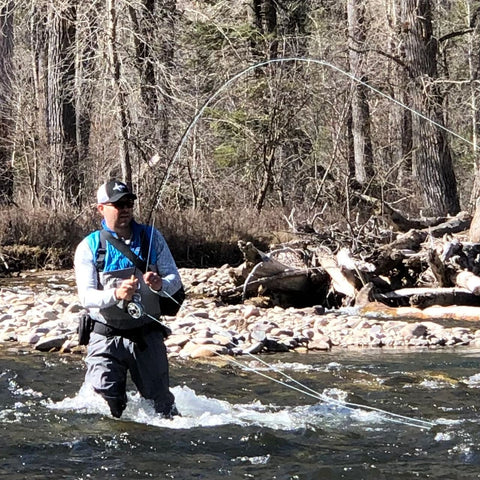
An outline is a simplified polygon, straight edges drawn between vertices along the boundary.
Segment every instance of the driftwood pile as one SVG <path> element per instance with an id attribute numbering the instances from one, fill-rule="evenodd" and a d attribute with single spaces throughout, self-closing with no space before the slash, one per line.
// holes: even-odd
<path id="1" fill-rule="evenodd" d="M 347 241 L 345 232 L 331 230 L 323 233 L 311 233 L 293 242 L 275 246 L 268 253 L 260 251 L 252 243 L 238 242 L 244 257 L 244 263 L 233 271 L 236 288 L 226 288 L 221 294 L 225 301 L 255 300 L 263 306 L 274 305 L 299 307 L 317 305 L 327 308 L 354 306 L 361 312 L 389 316 L 420 318 L 440 318 L 480 320 L 480 215 L 472 216 L 463 211 L 454 217 L 410 220 L 394 210 L 383 205 L 383 219 L 387 216 L 393 228 L 378 230 L 373 220 L 354 236 L 350 234 Z M 366 201 L 376 201 L 367 197 Z"/>

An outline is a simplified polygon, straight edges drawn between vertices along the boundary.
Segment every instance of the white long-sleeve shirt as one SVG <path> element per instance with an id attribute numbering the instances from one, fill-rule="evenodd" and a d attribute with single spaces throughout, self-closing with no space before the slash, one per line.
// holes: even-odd
<path id="1" fill-rule="evenodd" d="M 74 260 L 75 273 L 78 293 L 81 304 L 91 312 L 92 317 L 100 321 L 105 321 L 100 311 L 119 304 L 114 294 L 116 285 L 111 283 L 103 286 L 100 280 L 101 276 L 97 270 L 96 264 L 97 258 L 97 251 L 100 246 L 100 232 L 96 231 L 85 237 L 76 249 Z M 162 279 L 162 289 L 158 294 L 166 297 L 173 295 L 183 285 L 175 262 L 168 246 L 164 238 L 158 230 L 148 228 L 148 232 L 151 237 L 151 251 L 152 269 L 157 271 Z M 107 242 L 105 258 L 105 271 L 115 276 L 115 272 L 120 272 L 132 270 L 136 270 L 128 259 L 112 245 Z M 138 254 L 140 247 L 139 235 L 144 234 L 146 227 L 132 221 L 132 250 Z M 129 277 L 121 274 L 120 280 Z"/>

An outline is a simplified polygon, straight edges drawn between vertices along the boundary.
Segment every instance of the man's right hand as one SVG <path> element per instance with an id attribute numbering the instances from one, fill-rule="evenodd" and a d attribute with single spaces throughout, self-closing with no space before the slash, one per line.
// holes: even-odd
<path id="1" fill-rule="evenodd" d="M 120 286 L 115 289 L 115 298 L 120 301 L 123 300 L 131 301 L 138 287 L 138 279 L 132 275 L 129 279 L 123 280 Z"/>

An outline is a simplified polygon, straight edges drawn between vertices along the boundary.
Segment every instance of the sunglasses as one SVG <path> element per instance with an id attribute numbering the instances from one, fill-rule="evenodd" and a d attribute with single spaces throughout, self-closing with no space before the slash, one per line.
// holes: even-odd
<path id="1" fill-rule="evenodd" d="M 134 207 L 134 200 L 122 200 L 115 202 L 105 204 L 111 206 L 118 210 L 126 208 L 129 209 Z"/>

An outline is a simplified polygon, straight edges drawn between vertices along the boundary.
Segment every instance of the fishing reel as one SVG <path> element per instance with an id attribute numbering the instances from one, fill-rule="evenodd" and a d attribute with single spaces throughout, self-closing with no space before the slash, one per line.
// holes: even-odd
<path id="1" fill-rule="evenodd" d="M 126 310 L 129 315 L 134 319 L 138 319 L 144 316 L 145 313 L 143 305 L 139 302 L 133 300 L 129 302 L 128 302 L 126 306 Z"/>
<path id="2" fill-rule="evenodd" d="M 140 295 L 134 295 L 132 300 L 128 301 L 124 300 L 117 305 L 121 308 L 134 319 L 138 319 L 142 318 L 145 314 L 145 310 L 141 302 Z"/>

